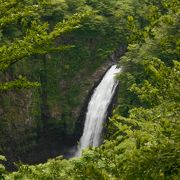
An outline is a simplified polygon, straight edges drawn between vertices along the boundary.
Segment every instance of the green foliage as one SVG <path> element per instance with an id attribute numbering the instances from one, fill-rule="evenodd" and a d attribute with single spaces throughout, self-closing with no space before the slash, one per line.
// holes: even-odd
<path id="1" fill-rule="evenodd" d="M 136 178 L 140 177 L 154 179 L 164 178 L 169 179 L 178 177 L 178 168 L 179 166 L 178 161 L 178 156 L 179 148 L 178 144 L 179 138 L 179 127 L 178 123 L 179 117 L 179 93 L 177 93 L 177 87 L 180 85 L 178 69 L 179 63 L 175 62 L 176 65 L 171 69 L 164 66 L 162 62 L 158 60 L 157 62 L 151 61 L 151 68 L 157 68 L 157 63 L 159 68 L 156 70 L 156 74 L 161 74 L 162 81 L 159 81 L 151 75 L 150 77 L 154 80 L 153 85 L 150 85 L 148 81 L 145 81 L 140 88 L 136 85 L 133 85 L 131 90 L 135 91 L 138 95 L 140 99 L 147 102 L 151 104 L 151 108 L 146 109 L 141 107 L 131 109 L 130 114 L 128 118 L 124 118 L 115 114 L 111 121 L 116 126 L 118 130 L 114 136 L 118 139 L 118 137 L 122 137 L 122 134 L 127 134 L 123 137 L 124 141 L 119 144 L 119 147 L 123 146 L 123 158 L 127 158 L 123 165 L 121 173 L 125 175 L 125 179 L 136 177 Z M 156 103 L 152 105 L 152 101 Z"/>
<path id="2" fill-rule="evenodd" d="M 4 71 L 8 68 L 13 64 L 16 63 L 24 58 L 29 57 L 33 55 L 38 55 L 47 54 L 47 53 L 55 50 L 57 51 L 64 50 L 65 46 L 53 47 L 55 42 L 54 41 L 56 38 L 63 34 L 71 31 L 77 28 L 81 18 L 88 15 L 88 13 L 81 14 L 76 14 L 72 17 L 65 21 L 57 23 L 54 27 L 52 31 L 50 31 L 48 22 L 42 22 L 40 18 L 42 16 L 39 9 L 43 10 L 43 7 L 41 7 L 41 3 L 37 4 L 33 4 L 30 0 L 30 2 L 25 1 L 23 5 L 26 8 L 22 8 L 22 4 L 15 1 L 6 1 L 2 3 L 0 9 L 6 12 L 6 9 L 8 14 L 2 12 L 0 21 L 1 27 L 1 31 L 2 31 L 11 24 L 19 25 L 18 21 L 20 21 L 24 24 L 20 24 L 23 29 L 22 32 L 22 36 L 13 37 L 13 39 L 10 39 L 10 42 L 5 41 L 0 47 L 1 58 L 0 61 L 0 71 Z M 32 17 L 31 21 L 24 19 Z M 29 25 L 24 26 L 27 22 Z M 6 34 L 4 38 L 6 40 Z M 9 16 L 12 17 L 13 18 L 9 18 Z M 11 84 L 10 86 L 12 86 L 12 82 Z"/>
<path id="3" fill-rule="evenodd" d="M 1 164 L 2 161 L 6 161 L 6 158 L 4 156 L 0 155 L 0 178 L 3 179 L 4 179 L 5 175 L 5 171 L 6 173 L 4 165 Z"/>
<path id="4" fill-rule="evenodd" d="M 80 23 L 86 16 L 90 16 L 91 12 L 86 10 L 82 13 L 74 13 L 65 18 L 63 16 L 54 22 L 50 21 L 47 21 L 48 11 L 46 14 L 46 9 L 51 8 L 52 14 L 56 11 L 60 12 L 61 10 L 56 9 L 57 4 L 49 1 L 41 1 L 25 0 L 21 1 L 15 0 L 0 0 L 0 51 L 1 55 L 0 60 L 0 118 L 0 152 L 7 154 L 12 154 L 12 157 L 17 157 L 28 151 L 31 146 L 34 146 L 37 141 L 38 128 L 41 121 L 40 100 L 39 96 L 41 96 L 40 91 L 45 87 L 44 83 L 40 82 L 42 74 L 45 72 L 43 63 L 41 63 L 46 56 L 53 56 L 53 55 L 74 47 L 69 43 L 57 42 L 62 36 L 69 33 L 74 30 L 76 30 L 80 27 Z M 31 89 L 36 87 L 40 87 L 36 90 Z M 36 61 L 37 59 L 41 62 Z"/>
<path id="5" fill-rule="evenodd" d="M 19 171 L 5 175 L 5 179 L 83 179 L 131 179 L 151 179 L 155 180 L 164 179 L 179 179 L 180 173 L 180 161 L 179 156 L 180 148 L 179 144 L 180 138 L 180 128 L 179 124 L 180 112 L 180 82 L 179 43 L 178 35 L 179 17 L 179 0 L 170 1 L 166 0 L 151 1 L 143 0 L 115 0 L 111 1 L 105 0 L 98 1 L 94 0 L 87 1 L 83 0 L 77 1 L 53 1 L 53 3 L 64 3 L 64 10 L 61 9 L 61 17 L 68 16 L 78 10 L 93 9 L 95 12 L 82 20 L 80 27 L 72 32 L 64 35 L 61 40 L 66 44 L 74 44 L 74 47 L 65 51 L 58 57 L 51 55 L 49 59 L 54 58 L 54 64 L 47 59 L 41 61 L 40 66 L 35 67 L 35 73 L 39 73 L 38 67 L 41 67 L 40 75 L 46 75 L 48 83 L 42 83 L 42 90 L 49 93 L 48 104 L 52 108 L 57 100 L 63 102 L 62 113 L 62 123 L 69 123 L 69 127 L 73 126 L 70 113 L 71 108 L 77 106 L 81 98 L 78 96 L 82 89 L 86 89 L 86 83 L 76 83 L 84 78 L 79 78 L 79 74 L 85 78 L 93 71 L 94 67 L 97 67 L 104 61 L 94 62 L 98 57 L 103 59 L 109 55 L 120 43 L 128 44 L 128 49 L 126 53 L 120 60 L 120 65 L 123 66 L 123 72 L 118 76 L 119 82 L 119 90 L 117 107 L 114 111 L 109 123 L 109 135 L 102 146 L 95 148 L 90 148 L 84 151 L 81 158 L 75 158 L 68 160 L 58 158 L 50 160 L 46 163 L 32 166 L 22 165 L 19 167 Z M 32 55 L 39 53 L 34 53 L 33 50 L 38 49 L 44 42 L 48 42 L 46 48 L 50 45 L 49 40 L 57 37 L 59 33 L 69 32 L 74 25 L 74 21 L 70 22 L 70 28 L 68 20 L 59 24 L 49 34 L 49 27 L 46 23 L 30 25 L 32 29 L 26 37 L 33 36 L 36 46 L 32 46 Z M 53 83 L 62 81 L 61 86 L 62 96 L 57 96 L 59 88 L 57 87 L 50 90 Z M 47 53 L 46 49 L 41 48 L 40 54 Z M 60 67 L 58 72 L 54 72 L 54 66 Z M 40 39 L 36 35 L 36 30 L 41 33 Z M 54 12 L 48 11 L 48 16 L 52 17 Z M 11 47 L 6 45 L 5 50 Z M 50 1 L 42 4 L 47 5 Z M 54 75 L 59 78 L 53 79 Z M 60 62 L 58 58 L 63 58 Z M 79 97 L 78 101 L 74 98 Z M 62 127 L 60 123 L 56 123 Z"/>
<path id="6" fill-rule="evenodd" d="M 158 60 L 148 62 L 151 64 L 151 68 L 156 68 L 156 73 L 161 74 L 162 82 L 156 81 L 157 79 L 150 75 L 154 82 L 152 86 L 147 86 L 147 83 L 142 83 L 142 86 L 134 85 L 131 90 L 138 94 L 140 98 L 146 96 L 145 100 L 151 103 L 152 99 L 156 99 L 157 103 L 148 108 L 138 107 L 140 108 L 132 108 L 127 118 L 123 117 L 116 112 L 110 120 L 112 124 L 116 127 L 116 130 L 109 141 L 106 140 L 104 144 L 99 148 L 86 151 L 80 161 L 75 162 L 75 166 L 76 172 L 73 176 L 77 179 L 93 179 L 93 174 L 98 171 L 104 177 L 101 179 L 174 179 L 178 179 L 179 173 L 179 131 L 180 127 L 178 122 L 179 120 L 179 112 L 180 108 L 179 103 L 179 93 L 174 93 L 178 90 L 176 88 L 180 85 L 179 76 L 179 62 L 175 62 L 174 68 L 169 68 L 164 65 L 162 61 Z M 158 88 L 159 95 L 151 93 L 149 98 L 149 92 L 153 91 Z M 167 91 L 171 93 L 164 94 L 164 85 Z M 167 86 L 171 81 L 172 81 L 172 85 Z M 157 101 L 160 97 L 161 101 Z M 160 65 L 157 69 L 157 64 Z M 146 64 L 144 68 L 147 68 Z"/>
<path id="7" fill-rule="evenodd" d="M 2 91 L 6 91 L 11 89 L 26 88 L 39 87 L 40 85 L 39 83 L 35 82 L 28 82 L 26 78 L 21 76 L 18 76 L 20 77 L 16 80 L 9 82 L 4 83 L 0 83 L 0 90 Z"/>

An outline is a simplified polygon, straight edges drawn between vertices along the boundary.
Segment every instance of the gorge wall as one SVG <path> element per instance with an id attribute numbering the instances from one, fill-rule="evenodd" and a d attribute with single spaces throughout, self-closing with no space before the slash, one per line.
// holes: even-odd
<path id="1" fill-rule="evenodd" d="M 66 154 L 68 148 L 77 142 L 79 135 L 78 133 L 82 131 L 83 120 L 81 116 L 83 116 L 86 105 L 93 88 L 97 85 L 109 67 L 116 62 L 117 58 L 125 52 L 125 48 L 122 47 L 112 55 L 106 60 L 92 61 L 91 64 L 87 61 L 83 63 L 79 63 L 78 67 L 72 67 L 76 63 L 71 61 L 69 63 L 65 61 L 61 60 L 62 56 L 56 57 L 43 57 L 46 59 L 39 60 L 39 63 L 34 67 L 33 63 L 24 62 L 26 66 L 31 69 L 35 69 L 33 74 L 39 77 L 41 83 L 41 87 L 36 89 L 19 91 L 15 90 L 5 93 L 1 97 L 0 106 L 1 118 L 7 126 L 3 126 L 3 128 L 6 133 L 1 136 L 4 141 L 1 142 L 1 151 L 8 158 L 9 162 L 20 161 L 32 164 L 45 161 L 49 158 L 57 156 L 61 154 Z M 12 72 L 20 71 L 24 71 L 17 66 L 12 68 Z M 48 58 L 54 58 L 53 61 Z M 33 79 L 33 75 L 29 76 Z M 76 122 L 80 119 L 80 123 Z M 7 103 L 7 98 L 10 100 Z"/>
<path id="2" fill-rule="evenodd" d="M 46 11 L 42 16 L 42 21 L 50 23 L 50 28 L 53 28 L 55 24 L 63 19 L 66 19 L 76 12 L 80 11 L 84 11 L 88 9 L 92 9 L 96 11 L 91 15 L 83 19 L 79 27 L 74 29 L 70 32 L 64 34 L 55 40 L 57 47 L 63 45 L 71 46 L 63 51 L 31 56 L 22 60 L 12 65 L 5 74 L 0 71 L 0 78 L 8 80 L 13 79 L 20 75 L 27 77 L 27 79 L 33 82 L 40 82 L 41 86 L 38 88 L 26 90 L 26 89 L 19 90 L 19 89 L 1 93 L 0 98 L 0 153 L 6 156 L 9 162 L 20 161 L 31 163 L 41 162 L 45 161 L 49 158 L 62 154 L 66 151 L 67 147 L 71 146 L 76 140 L 73 138 L 77 120 L 81 114 L 91 91 L 110 65 L 111 65 L 125 52 L 127 43 L 124 34 L 128 31 L 120 29 L 116 22 L 120 21 L 112 9 L 116 8 L 116 4 L 108 2 L 103 2 L 104 6 L 94 6 L 94 3 L 82 1 L 64 1 L 52 6 L 47 6 Z M 19 29 L 18 24 L 14 25 L 13 24 L 9 27 L 10 37 L 8 32 L 3 32 L 5 37 L 11 38 L 16 35 L 21 38 L 23 29 Z M 108 15 L 106 12 L 109 8 Z M 97 4 L 102 5 L 98 1 Z M 126 16 L 125 12 L 122 16 Z"/>

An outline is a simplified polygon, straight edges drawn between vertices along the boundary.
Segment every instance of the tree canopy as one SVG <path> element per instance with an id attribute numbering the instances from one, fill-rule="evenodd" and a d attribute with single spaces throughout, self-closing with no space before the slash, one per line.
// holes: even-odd
<path id="1" fill-rule="evenodd" d="M 53 28 L 50 28 L 49 22 L 44 20 L 44 18 L 46 11 L 46 6 L 52 4 L 45 1 L 36 1 L 38 2 L 24 0 L 24 1 L 7 0 L 7 1 L 2 0 L 0 3 L 0 26 L 1 36 L 0 51 L 1 55 L 0 62 L 0 71 L 3 72 L 7 70 L 11 65 L 26 58 L 26 59 L 30 59 L 34 55 L 42 55 L 53 52 L 61 51 L 69 47 L 68 45 L 58 44 L 55 41 L 56 38 L 79 27 L 80 20 L 89 13 L 79 14 L 74 14 L 73 16 L 62 22 L 55 24 Z M 0 87 L 1 90 L 5 90 L 13 88 L 38 86 L 38 83 L 32 83 L 27 81 L 25 77 L 19 76 L 17 79 L 10 82 L 1 82 Z"/>
<path id="2" fill-rule="evenodd" d="M 49 4 L 50 1 L 22 1 L 27 5 L 22 9 L 22 3 L 14 0 L 1 0 L 0 7 L 0 19 L 1 37 L 0 50 L 1 54 L 0 61 L 0 71 L 6 71 L 12 64 L 25 58 L 29 59 L 33 55 L 43 55 L 54 51 L 58 51 L 68 47 L 63 45 L 57 46 L 56 42 L 56 38 L 72 30 L 71 38 L 73 33 L 78 37 L 84 38 L 92 45 L 92 49 L 98 48 L 98 55 L 93 57 L 102 57 L 121 45 L 127 46 L 127 51 L 119 60 L 119 66 L 122 66 L 122 71 L 117 77 L 119 81 L 119 86 L 117 104 L 113 111 L 112 115 L 109 119 L 108 127 L 108 132 L 103 144 L 99 147 L 94 147 L 84 150 L 82 157 L 67 160 L 62 157 L 51 159 L 46 163 L 37 165 L 20 165 L 17 172 L 10 173 L 6 172 L 4 167 L 0 165 L 0 177 L 6 179 L 25 179 L 29 180 L 48 179 L 124 179 L 151 179 L 155 180 L 164 179 L 172 179 L 177 180 L 180 176 L 180 160 L 179 156 L 180 148 L 180 127 L 179 123 L 180 111 L 180 73 L 179 50 L 180 50 L 179 29 L 180 2 L 177 0 L 156 0 L 151 1 L 143 0 L 103 0 L 53 1 Z M 59 3 L 63 6 L 54 6 L 60 8 L 62 13 L 68 11 L 67 15 L 68 19 L 58 23 L 53 27 L 44 20 L 58 9 L 52 12 L 48 10 L 54 2 Z M 17 87 L 22 87 L 25 81 L 24 87 L 30 87 L 38 84 L 27 82 L 25 78 L 21 76 L 11 82 L 4 82 L 0 84 L 0 90 Z M 93 14 L 80 14 L 70 15 L 77 11 L 93 10 Z M 7 26 L 12 29 L 13 35 L 9 36 L 5 30 Z M 109 38 L 108 45 L 104 44 L 103 37 L 105 40 Z M 80 42 L 75 37 L 77 45 Z M 49 14 L 45 17 L 46 11 L 46 9 Z M 81 27 L 78 25 L 82 19 Z M 78 28 L 79 26 L 79 31 L 72 31 Z M 0 160 L 5 160 L 1 155 Z M 19 23 L 21 28 L 17 30 Z M 67 64 L 66 69 L 70 69 Z M 104 47 L 103 51 L 100 46 Z"/>

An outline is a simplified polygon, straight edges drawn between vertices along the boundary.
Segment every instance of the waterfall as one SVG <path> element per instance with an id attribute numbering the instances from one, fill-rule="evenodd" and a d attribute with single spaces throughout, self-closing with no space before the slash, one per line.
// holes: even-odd
<path id="1" fill-rule="evenodd" d="M 113 65 L 106 73 L 100 83 L 96 88 L 94 91 L 89 103 L 88 106 L 86 114 L 85 123 L 82 138 L 81 136 L 80 140 L 77 151 L 76 150 L 75 156 L 77 157 L 81 155 L 82 150 L 91 146 L 95 146 L 96 147 L 100 145 L 102 141 L 102 136 L 101 138 L 103 127 L 103 125 L 107 115 L 107 110 L 110 104 L 116 89 L 118 82 L 115 77 L 116 74 L 120 72 L 121 69 L 119 67 L 118 69 L 116 65 Z"/>

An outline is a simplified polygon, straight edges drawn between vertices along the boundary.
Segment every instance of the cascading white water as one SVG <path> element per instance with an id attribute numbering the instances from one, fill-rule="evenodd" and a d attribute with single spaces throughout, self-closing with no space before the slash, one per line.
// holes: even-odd
<path id="1" fill-rule="evenodd" d="M 82 150 L 90 146 L 95 146 L 95 147 L 99 146 L 102 140 L 102 136 L 101 138 L 102 133 L 104 120 L 106 119 L 108 106 L 110 104 L 116 89 L 118 82 L 115 77 L 116 74 L 120 72 L 121 69 L 119 67 L 118 69 L 116 65 L 113 65 L 106 73 L 100 83 L 94 91 L 92 96 L 88 105 L 83 133 L 82 138 L 81 136 L 80 140 L 77 151 L 76 150 L 75 156 L 77 157 L 81 155 Z"/>

